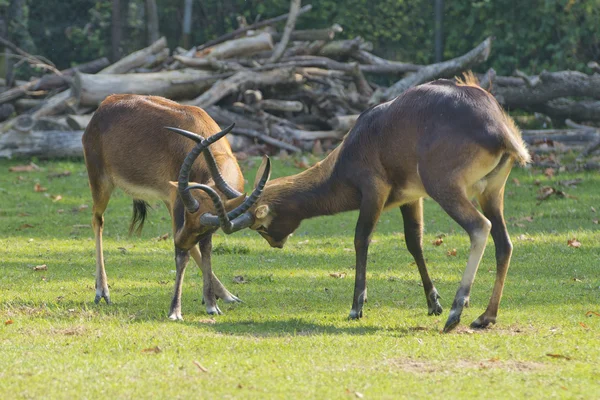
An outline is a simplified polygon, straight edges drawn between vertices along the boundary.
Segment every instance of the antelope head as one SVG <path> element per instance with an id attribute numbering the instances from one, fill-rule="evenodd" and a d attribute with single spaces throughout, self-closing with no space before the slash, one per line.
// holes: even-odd
<path id="1" fill-rule="evenodd" d="M 222 176 L 218 168 L 209 146 L 224 136 L 233 129 L 234 123 L 225 129 L 207 138 L 179 128 L 169 127 L 165 128 L 180 134 L 197 142 L 197 144 L 187 156 L 180 170 L 178 182 L 171 182 L 176 191 L 175 208 L 180 207 L 185 208 L 183 221 L 175 221 L 178 227 L 175 237 L 175 245 L 182 249 L 189 249 L 197 243 L 199 238 L 214 231 L 220 227 L 227 235 L 251 226 L 253 222 L 253 216 L 247 212 L 258 200 L 270 175 L 271 164 L 268 157 L 264 158 L 259 171 L 260 176 L 251 195 L 247 196 L 231 187 Z M 205 158 L 217 190 L 208 185 L 190 182 L 190 172 L 195 161 L 202 152 Z M 226 198 L 224 203 L 217 191 L 221 192 Z"/>

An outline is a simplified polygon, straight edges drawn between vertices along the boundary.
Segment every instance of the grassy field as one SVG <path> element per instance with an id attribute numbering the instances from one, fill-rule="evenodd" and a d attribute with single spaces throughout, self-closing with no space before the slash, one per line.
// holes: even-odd
<path id="1" fill-rule="evenodd" d="M 184 283 L 183 304 L 184 323 L 166 319 L 175 275 L 169 217 L 163 205 L 156 204 L 140 238 L 127 236 L 132 201 L 120 192 L 113 197 L 106 214 L 105 257 L 113 305 L 94 305 L 94 244 L 91 226 L 91 199 L 84 165 L 81 161 L 39 162 L 38 172 L 9 172 L 9 168 L 24 162 L 0 160 L 0 398 L 261 398 L 373 399 L 424 398 L 598 398 L 600 391 L 600 314 L 600 214 L 600 173 L 543 175 L 540 171 L 514 169 L 507 186 L 506 213 L 515 250 L 497 325 L 483 331 L 471 331 L 468 326 L 486 307 L 495 275 L 494 248 L 491 238 L 475 282 L 470 307 L 464 311 L 460 328 L 449 334 L 439 334 L 466 264 L 468 236 L 431 200 L 425 201 L 425 250 L 430 272 L 442 297 L 443 315 L 430 318 L 416 267 L 404 244 L 400 211 L 395 209 L 382 216 L 371 247 L 368 274 L 369 298 L 362 321 L 346 320 L 352 301 L 354 251 L 353 236 L 356 212 L 305 221 L 283 250 L 271 249 L 254 231 L 215 235 L 213 265 L 216 275 L 245 303 L 220 306 L 225 314 L 211 319 L 202 306 L 200 270 L 191 263 Z M 274 162 L 274 177 L 298 172 L 292 160 Z M 568 198 L 554 195 L 538 204 L 537 195 L 543 185 L 568 193 Z M 243 164 L 247 180 L 252 183 L 257 161 Z M 582 179 L 575 187 L 561 186 L 560 181 Z M 431 243 L 442 234 L 444 244 L 437 246 Z M 246 283 L 234 284 L 235 276 L 242 276 Z M 574 237 L 582 246 L 566 245 Z M 33 270 L 44 263 L 48 270 Z"/>

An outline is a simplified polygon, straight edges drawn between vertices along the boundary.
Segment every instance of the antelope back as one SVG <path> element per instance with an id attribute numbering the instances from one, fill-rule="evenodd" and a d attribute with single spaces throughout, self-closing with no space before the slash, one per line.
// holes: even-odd
<path id="1" fill-rule="evenodd" d="M 113 95 L 106 98 L 95 113 L 83 136 L 83 145 L 86 158 L 89 164 L 95 166 L 94 171 L 90 171 L 90 179 L 107 179 L 135 197 L 144 199 L 157 198 L 168 201 L 172 188 L 169 182 L 176 181 L 182 164 L 187 154 L 196 145 L 193 141 L 164 129 L 165 126 L 173 126 L 192 131 L 207 138 L 221 129 L 205 111 L 197 107 L 185 106 L 161 97 L 133 95 Z M 236 189 L 243 191 L 243 177 L 236 160 L 226 139 L 222 139 L 212 145 L 211 150 L 225 179 Z M 200 183 L 211 183 L 212 179 L 203 157 L 198 157 L 191 172 L 191 180 Z"/>

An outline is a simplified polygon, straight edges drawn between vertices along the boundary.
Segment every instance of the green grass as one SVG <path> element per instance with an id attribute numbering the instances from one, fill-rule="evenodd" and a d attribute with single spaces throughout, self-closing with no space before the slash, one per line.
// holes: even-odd
<path id="1" fill-rule="evenodd" d="M 184 323 L 170 322 L 166 317 L 172 292 L 175 266 L 171 239 L 157 240 L 171 229 L 165 206 L 156 204 L 140 238 L 127 236 L 132 200 L 116 192 L 106 213 L 105 256 L 113 306 L 94 304 L 94 240 L 90 226 L 91 201 L 84 164 L 80 161 L 40 162 L 39 172 L 7 172 L 18 161 L 0 161 L 0 398 L 261 398 L 376 399 L 421 398 L 594 398 L 600 393 L 600 316 L 585 317 L 588 311 L 600 312 L 600 229 L 594 220 L 600 218 L 600 173 L 560 174 L 551 179 L 531 170 L 514 170 L 507 185 L 506 214 L 515 249 L 497 325 L 483 331 L 471 331 L 468 326 L 486 307 L 495 275 L 494 248 L 491 238 L 473 288 L 471 307 L 464 311 L 460 328 L 449 334 L 440 334 L 466 263 L 469 244 L 466 234 L 431 200 L 425 201 L 425 250 L 430 272 L 442 297 L 443 315 L 430 318 L 415 264 L 405 248 L 399 209 L 382 216 L 371 247 L 368 271 L 369 298 L 362 321 L 348 321 L 353 287 L 353 234 L 356 212 L 305 221 L 283 250 L 271 249 L 255 232 L 245 231 L 229 236 L 219 233 L 214 238 L 213 269 L 228 288 L 245 301 L 236 305 L 219 304 L 225 314 L 211 319 L 202 306 L 200 272 L 191 262 L 184 285 L 183 302 Z M 537 205 L 537 181 L 566 191 L 572 198 L 553 197 Z M 276 161 L 273 176 L 296 173 L 291 161 Z M 560 187 L 559 180 L 582 178 L 576 188 Z M 257 160 L 243 168 L 250 183 Z M 580 248 L 567 247 L 567 240 L 576 237 L 582 244 Z M 440 234 L 446 235 L 438 248 L 431 243 Z M 33 271 L 33 266 L 47 264 L 47 271 Z M 347 273 L 344 279 L 331 278 L 331 273 Z M 248 283 L 232 283 L 241 274 Z M 37 182 L 48 191 L 33 191 Z M 66 170 L 70 176 L 51 177 Z M 446 255 L 453 248 L 458 256 Z"/>

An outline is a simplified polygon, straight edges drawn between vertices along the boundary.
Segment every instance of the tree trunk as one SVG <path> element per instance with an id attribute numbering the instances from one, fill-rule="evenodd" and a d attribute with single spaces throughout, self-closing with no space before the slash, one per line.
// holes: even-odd
<path id="1" fill-rule="evenodd" d="M 150 45 L 158 40 L 160 36 L 159 33 L 159 26 L 158 11 L 156 3 L 156 0 L 146 0 L 145 5 L 146 3 L 147 27 L 148 41 L 148 45 Z"/>
<path id="2" fill-rule="evenodd" d="M 208 88 L 215 82 L 210 79 L 212 73 L 200 70 L 185 69 L 181 70 L 152 73 L 118 74 L 100 74 L 92 75 L 77 72 L 73 82 L 73 95 L 76 99 L 79 106 L 96 106 L 110 94 L 127 93 L 163 96 L 172 99 L 181 99 L 192 98 Z"/>
<path id="3" fill-rule="evenodd" d="M 114 62 L 118 61 L 121 57 L 122 51 L 121 47 L 122 35 L 121 10 L 121 5 L 120 0 L 112 0 L 112 12 L 111 19 L 112 17 L 111 34 L 111 41 L 112 61 Z"/>

